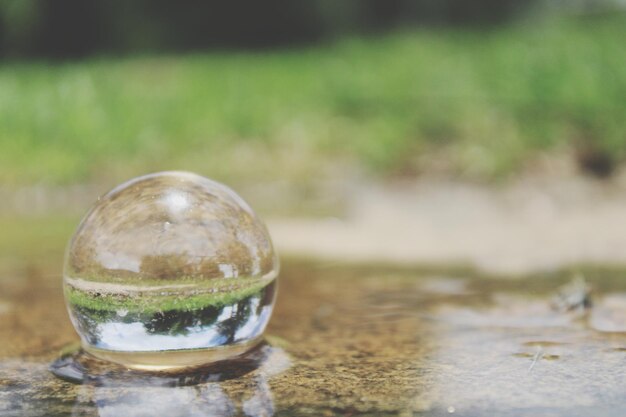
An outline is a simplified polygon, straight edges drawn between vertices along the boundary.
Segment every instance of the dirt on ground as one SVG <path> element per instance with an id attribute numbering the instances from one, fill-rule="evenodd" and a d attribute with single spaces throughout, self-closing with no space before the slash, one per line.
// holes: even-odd
<path id="1" fill-rule="evenodd" d="M 349 189 L 342 197 L 343 210 L 335 215 L 320 217 L 290 217 L 272 218 L 267 222 L 280 254 L 349 261 L 382 261 L 404 264 L 461 264 L 492 272 L 515 274 L 554 269 L 577 264 L 601 264 L 626 265 L 626 227 L 623 220 L 626 213 L 626 181 L 621 178 L 605 181 L 579 176 L 549 178 L 528 176 L 501 184 L 484 184 L 432 178 L 409 182 L 363 183 Z"/>

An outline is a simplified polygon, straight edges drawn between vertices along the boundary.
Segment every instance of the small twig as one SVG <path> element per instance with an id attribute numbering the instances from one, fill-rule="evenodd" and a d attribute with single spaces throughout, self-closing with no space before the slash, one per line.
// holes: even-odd
<path id="1" fill-rule="evenodd" d="M 543 350 L 540 345 L 537 347 L 537 351 L 533 358 L 533 360 L 528 370 L 528 372 L 531 372 L 533 369 L 536 363 L 542 358 L 543 354 Z"/>

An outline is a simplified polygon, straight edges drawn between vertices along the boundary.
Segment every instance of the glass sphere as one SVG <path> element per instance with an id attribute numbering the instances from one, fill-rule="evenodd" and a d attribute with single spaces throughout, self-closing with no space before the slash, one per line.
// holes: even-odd
<path id="1" fill-rule="evenodd" d="M 70 316 L 86 350 L 98 357 L 141 369 L 167 369 L 198 365 L 239 355 L 257 344 L 269 320 L 274 303 L 279 262 L 266 228 L 246 202 L 226 186 L 195 174 L 183 172 L 163 172 L 135 178 L 117 187 L 99 199 L 79 225 L 67 248 L 64 269 L 64 291 Z"/>

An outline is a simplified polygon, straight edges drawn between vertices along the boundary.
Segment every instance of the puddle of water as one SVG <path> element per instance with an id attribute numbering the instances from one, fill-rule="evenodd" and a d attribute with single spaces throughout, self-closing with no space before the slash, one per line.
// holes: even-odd
<path id="1" fill-rule="evenodd" d="M 265 374 L 274 375 L 288 368 L 290 363 L 289 357 L 282 348 L 270 346 L 266 341 L 248 351 L 234 358 L 213 362 L 209 364 L 187 370 L 174 369 L 163 372 L 155 371 L 140 371 L 100 359 L 78 348 L 73 352 L 63 355 L 52 363 L 49 368 L 52 373 L 61 379 L 78 384 L 130 386 L 156 386 L 171 387 L 197 385 L 206 382 L 219 382 L 242 377 L 249 373 L 257 370 Z"/>
<path id="2" fill-rule="evenodd" d="M 533 416 L 623 416 L 626 405 L 626 332 L 624 328 L 626 283 L 619 272 L 590 271 L 585 275 L 593 290 L 593 306 L 585 310 L 554 308 L 554 295 L 570 274 L 504 280 L 459 273 L 448 275 L 383 267 L 373 268 L 293 262 L 285 264 L 275 314 L 268 329 L 269 353 L 248 370 L 240 363 L 231 365 L 232 378 L 207 377 L 189 381 L 138 377 L 135 373 L 105 372 L 81 385 L 56 379 L 47 369 L 63 347 L 77 340 L 64 309 L 59 279 L 53 272 L 22 279 L 0 277 L 0 294 L 12 307 L 3 311 L 0 327 L 0 415 L 98 415 L 102 416 L 185 415 L 318 415 Z"/>
<path id="3" fill-rule="evenodd" d="M 209 379 L 190 385 L 169 377 L 138 375 L 100 375 L 94 383 L 76 384 L 62 383 L 48 372 L 44 364 L 13 360 L 3 362 L 0 367 L 0 416 L 20 415 L 37 416 L 95 415 L 105 416 L 235 416 L 242 410 L 249 416 L 272 416 L 275 409 L 270 383 L 275 374 L 270 363 L 285 360 L 284 351 L 268 349 L 264 362 L 239 390 L 228 387 L 216 377 L 215 382 Z"/>

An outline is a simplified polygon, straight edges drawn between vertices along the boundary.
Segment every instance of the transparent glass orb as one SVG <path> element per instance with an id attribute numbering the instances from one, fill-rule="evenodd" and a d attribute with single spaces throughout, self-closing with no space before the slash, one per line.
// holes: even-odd
<path id="1" fill-rule="evenodd" d="M 86 350 L 96 356 L 135 368 L 166 369 L 204 364 L 244 353 L 258 342 L 269 320 L 274 303 L 279 263 L 266 228 L 249 206 L 234 192 L 226 186 L 195 174 L 183 172 L 163 172 L 135 178 L 119 186 L 100 198 L 79 225 L 67 248 L 64 269 L 64 291 L 70 316 Z"/>

